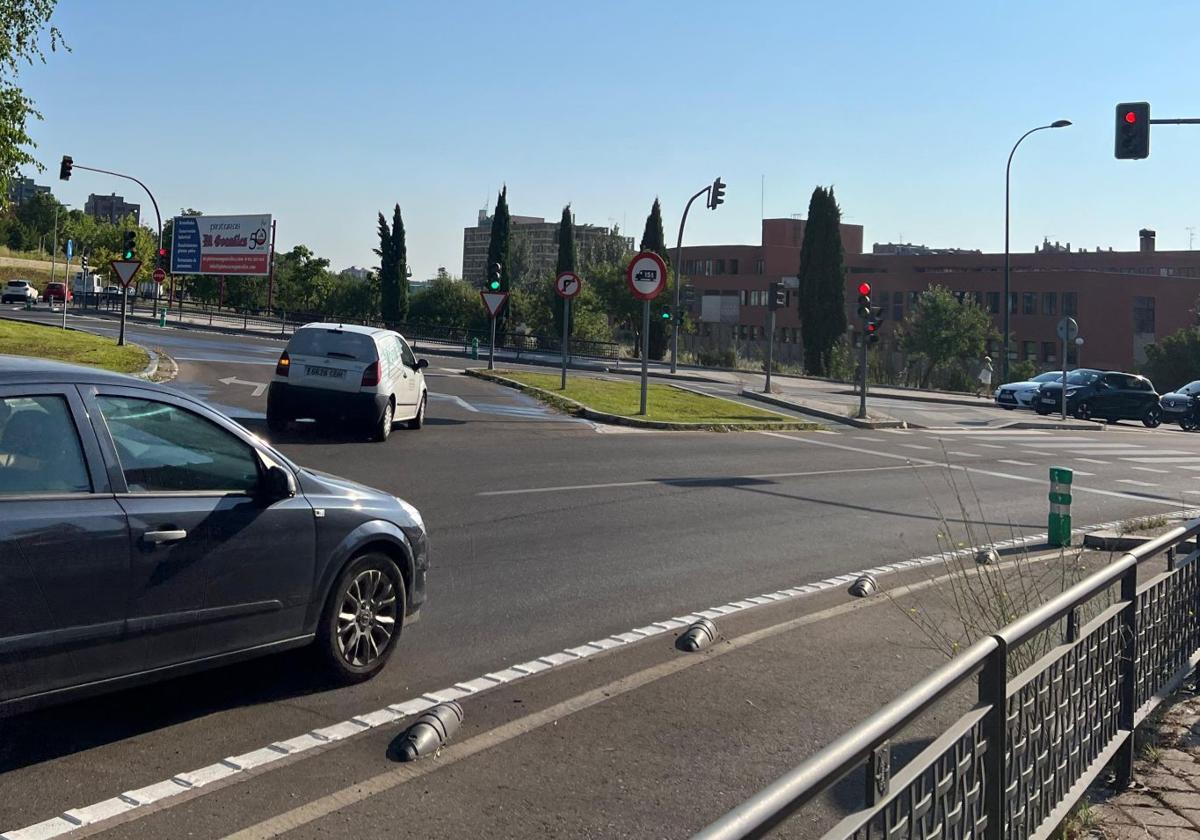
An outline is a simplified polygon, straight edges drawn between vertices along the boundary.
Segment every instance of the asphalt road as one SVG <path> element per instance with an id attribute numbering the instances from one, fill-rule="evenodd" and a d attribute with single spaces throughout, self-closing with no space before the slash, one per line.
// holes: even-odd
<path id="1" fill-rule="evenodd" d="M 1200 467 L 1200 435 L 1122 425 L 1100 432 L 966 430 L 712 434 L 617 430 L 558 415 L 518 393 L 461 375 L 462 358 L 430 356 L 428 427 L 418 432 L 399 430 L 384 444 L 301 428 L 276 441 L 296 461 L 386 489 L 418 505 L 430 527 L 434 557 L 423 620 L 406 631 L 397 656 L 381 675 L 365 685 L 333 689 L 312 676 L 302 651 L 0 722 L 0 834 L 279 740 L 575 645 L 673 616 L 873 566 L 928 554 L 954 544 L 976 544 L 1045 530 L 1049 464 L 1076 467 L 1074 517 L 1077 525 L 1177 510 L 1200 498 L 1194 478 Z M 166 351 L 180 363 L 176 386 L 224 409 L 266 437 L 263 390 L 282 345 L 280 341 L 130 325 L 129 340 Z M 71 319 L 75 326 L 112 334 L 111 321 Z"/>

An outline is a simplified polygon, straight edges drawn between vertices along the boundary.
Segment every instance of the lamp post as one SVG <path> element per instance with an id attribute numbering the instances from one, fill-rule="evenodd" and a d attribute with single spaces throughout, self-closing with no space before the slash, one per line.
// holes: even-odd
<path id="1" fill-rule="evenodd" d="M 1011 312 L 1010 297 L 1010 176 L 1012 159 L 1021 142 L 1031 134 L 1045 129 L 1066 127 L 1072 125 L 1071 121 L 1063 119 L 1046 125 L 1036 127 L 1023 134 L 1014 145 L 1008 157 L 1005 179 L 1005 222 L 1004 245 L 1004 288 L 1002 304 L 1003 310 L 1003 349 L 1002 382 L 1007 382 L 1009 378 L 1010 316 Z"/>

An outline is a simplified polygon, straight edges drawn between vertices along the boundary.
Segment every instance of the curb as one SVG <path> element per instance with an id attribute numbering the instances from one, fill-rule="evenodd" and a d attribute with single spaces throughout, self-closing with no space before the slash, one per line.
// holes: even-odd
<path id="1" fill-rule="evenodd" d="M 1081 421 L 1054 422 L 1046 421 L 1018 421 L 1008 424 L 994 428 L 1003 429 L 1025 430 L 1036 429 L 1103 432 L 1107 430 L 1107 425 L 1100 423 L 1088 423 Z"/>
<path id="2" fill-rule="evenodd" d="M 143 369 L 133 375 L 137 377 L 149 380 L 157 373 L 159 365 L 159 352 L 134 342 L 127 342 L 127 345 L 137 347 L 147 353 L 149 361 Z"/>
<path id="3" fill-rule="evenodd" d="M 634 418 L 597 411 L 569 398 L 484 370 L 470 368 L 463 371 L 465 375 L 489 381 L 524 392 L 570 415 L 608 424 L 664 431 L 704 431 L 723 432 L 769 430 L 814 430 L 816 424 L 801 421 L 791 422 L 703 423 L 680 423 Z"/>
<path id="4" fill-rule="evenodd" d="M 977 408 L 996 407 L 994 401 L 980 400 L 972 400 L 955 397 L 928 396 L 924 394 L 919 395 L 903 391 L 896 393 L 890 390 L 895 386 L 875 386 L 881 388 L 889 388 L 888 392 L 871 391 L 879 397 L 917 402 L 923 402 L 956 405 Z M 853 389 L 835 392 L 841 395 L 857 395 L 857 391 Z"/>
<path id="5" fill-rule="evenodd" d="M 770 395 L 743 391 L 742 395 L 747 398 L 809 414 L 833 422 L 863 429 L 914 428 L 918 427 L 896 420 L 883 420 L 877 421 L 867 420 L 841 415 L 798 402 L 787 400 Z"/>
<path id="6" fill-rule="evenodd" d="M 699 375 L 649 371 L 648 376 L 652 377 L 709 384 L 727 384 L 722 381 Z M 640 362 L 636 360 L 630 360 L 633 367 L 621 368 L 605 368 L 604 371 L 608 373 L 640 377 Z"/>

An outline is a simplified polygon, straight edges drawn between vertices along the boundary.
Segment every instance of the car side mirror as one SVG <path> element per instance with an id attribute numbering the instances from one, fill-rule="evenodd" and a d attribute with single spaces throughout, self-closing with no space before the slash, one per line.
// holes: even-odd
<path id="1" fill-rule="evenodd" d="M 417 370 L 421 370 L 427 368 L 429 364 L 427 359 L 421 358 L 416 361 L 415 368 Z"/>
<path id="2" fill-rule="evenodd" d="M 285 470 L 278 466 L 272 466 L 267 469 L 262 478 L 261 485 L 261 494 L 266 501 L 272 502 L 278 501 L 296 496 L 296 488 L 293 477 Z"/>

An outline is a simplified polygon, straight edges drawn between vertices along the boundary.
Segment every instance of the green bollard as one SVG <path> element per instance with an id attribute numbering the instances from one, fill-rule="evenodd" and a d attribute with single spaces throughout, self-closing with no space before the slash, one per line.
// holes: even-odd
<path id="1" fill-rule="evenodd" d="M 477 360 L 479 357 L 479 341 L 477 337 L 472 339 L 471 346 L 471 358 Z"/>
<path id="2" fill-rule="evenodd" d="M 165 328 L 166 324 L 167 312 L 165 308 L 159 310 L 159 327 Z"/>
<path id="3" fill-rule="evenodd" d="M 1049 495 L 1050 509 L 1048 521 L 1048 541 L 1051 546 L 1066 547 L 1071 545 L 1071 487 L 1073 480 L 1073 472 L 1070 468 L 1051 467 L 1049 471 L 1051 485 Z"/>

